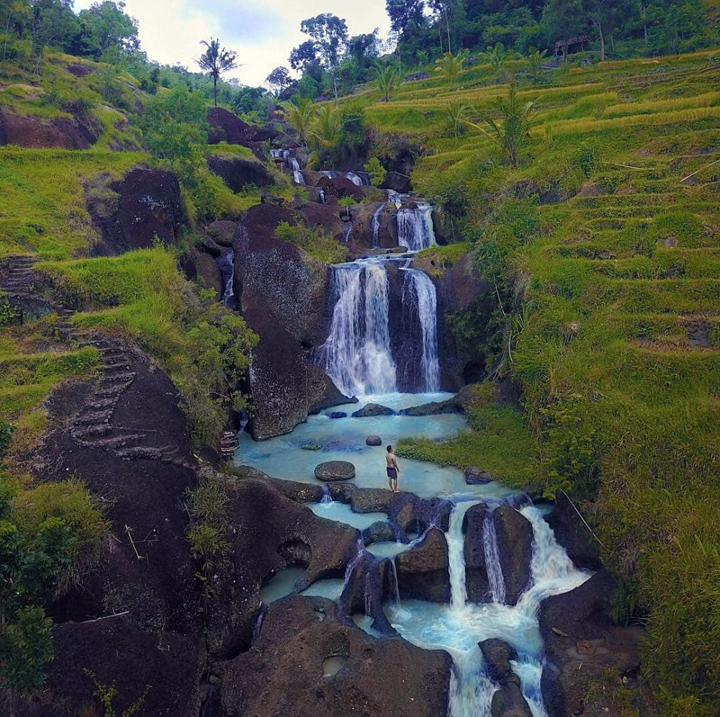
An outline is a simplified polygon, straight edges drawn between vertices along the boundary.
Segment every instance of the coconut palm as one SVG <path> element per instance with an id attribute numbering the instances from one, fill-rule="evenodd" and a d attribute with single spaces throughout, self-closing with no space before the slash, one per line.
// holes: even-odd
<path id="1" fill-rule="evenodd" d="M 535 81 L 539 80 L 542 70 L 542 66 L 544 62 L 547 51 L 545 50 L 542 51 L 536 50 L 527 56 L 527 65 L 528 75 Z"/>
<path id="2" fill-rule="evenodd" d="M 217 84 L 222 74 L 236 68 L 238 64 L 236 63 L 237 53 L 220 46 L 220 39 L 211 39 L 210 43 L 202 40 L 201 44 L 207 47 L 206 52 L 196 61 L 200 68 L 208 73 L 213 78 L 214 99 L 214 103 L 217 108 Z"/>
<path id="3" fill-rule="evenodd" d="M 446 108 L 446 113 L 448 117 L 450 129 L 457 140 L 465 128 L 465 123 L 466 117 L 471 107 L 467 104 L 457 104 L 451 101 Z"/>
<path id="4" fill-rule="evenodd" d="M 307 146 L 308 142 L 308 136 L 315 117 L 317 113 L 312 100 L 308 98 L 297 98 L 295 103 L 289 103 L 284 106 L 283 118 L 288 125 L 298 134 L 300 141 L 303 146 Z"/>
<path id="5" fill-rule="evenodd" d="M 335 107 L 326 104 L 322 106 L 316 116 L 315 122 L 311 133 L 315 139 L 319 142 L 320 146 L 326 148 L 332 148 L 337 144 L 340 136 L 341 124 L 341 118 L 339 110 Z"/>
<path id="6" fill-rule="evenodd" d="M 537 100 L 523 102 L 518 95 L 516 82 L 514 78 L 511 82 L 507 99 L 498 98 L 494 106 L 502 119 L 498 121 L 491 118 L 485 118 L 486 127 L 466 121 L 466 124 L 478 130 L 495 142 L 513 167 L 518 166 L 519 151 L 529 138 L 529 132 L 533 119 L 537 113 L 536 106 Z"/>
<path id="7" fill-rule="evenodd" d="M 442 57 L 436 60 L 436 72 L 440 73 L 449 83 L 454 84 L 462 72 L 464 58 L 459 55 L 454 55 L 450 52 L 445 52 Z"/>
<path id="8" fill-rule="evenodd" d="M 382 69 L 378 67 L 378 74 L 375 81 L 375 85 L 378 92 L 383 98 L 385 102 L 388 102 L 399 86 L 401 82 L 399 72 L 396 68 L 389 66 Z"/>
<path id="9" fill-rule="evenodd" d="M 510 52 L 506 51 L 502 43 L 498 42 L 494 47 L 488 46 L 486 47 L 486 51 L 481 54 L 491 66 L 496 77 L 499 77 L 507 60 L 510 58 Z"/>

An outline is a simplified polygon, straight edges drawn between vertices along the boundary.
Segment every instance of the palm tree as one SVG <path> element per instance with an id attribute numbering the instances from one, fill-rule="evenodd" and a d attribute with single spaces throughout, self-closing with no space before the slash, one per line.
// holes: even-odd
<path id="1" fill-rule="evenodd" d="M 535 106 L 538 100 L 523 102 L 518 95 L 516 82 L 514 78 L 511 82 L 507 99 L 498 98 L 494 104 L 502 119 L 500 123 L 491 118 L 484 119 L 488 129 L 479 125 L 466 121 L 468 125 L 480 131 L 496 143 L 513 167 L 518 166 L 519 151 L 529 138 L 529 131 L 534 117 L 537 112 Z"/>
<path id="2" fill-rule="evenodd" d="M 502 43 L 498 42 L 494 47 L 488 46 L 486 47 L 486 51 L 482 54 L 487 61 L 491 66 L 496 77 L 499 77 L 505 62 L 509 59 L 510 53 L 506 51 Z"/>
<path id="3" fill-rule="evenodd" d="M 383 98 L 385 102 L 389 102 L 390 98 L 398 88 L 400 84 L 400 77 L 397 69 L 389 66 L 382 69 L 378 66 L 378 74 L 376 78 L 375 83 L 378 92 Z"/>
<path id="4" fill-rule="evenodd" d="M 323 105 L 317 114 L 313 130 L 311 134 L 316 138 L 321 146 L 326 148 L 330 148 L 336 145 L 339 139 L 341 127 L 341 120 L 340 113 L 337 108 L 329 105 Z"/>
<path id="5" fill-rule="evenodd" d="M 237 53 L 220 46 L 220 39 L 211 39 L 210 43 L 202 40 L 201 44 L 207 47 L 206 52 L 196 61 L 200 68 L 205 71 L 213 78 L 214 96 L 214 103 L 217 108 L 217 85 L 222 73 L 227 72 L 237 67 Z"/>
<path id="6" fill-rule="evenodd" d="M 464 130 L 466 116 L 471 108 L 469 104 L 457 104 L 451 101 L 446 108 L 446 112 L 448 117 L 451 130 L 457 140 Z"/>
<path id="7" fill-rule="evenodd" d="M 306 98 L 297 98 L 295 103 L 290 103 L 286 105 L 283 113 L 283 117 L 286 122 L 299 136 L 302 145 L 306 147 L 308 142 L 308 134 L 317 112 L 314 108 L 312 99 Z"/>
<path id="8" fill-rule="evenodd" d="M 528 75 L 536 82 L 539 78 L 542 70 L 542 66 L 548 51 L 544 50 L 541 52 L 535 49 L 534 53 L 528 55 L 527 59 Z"/>
<path id="9" fill-rule="evenodd" d="M 450 52 L 445 52 L 442 57 L 436 60 L 436 71 L 442 74 L 443 76 L 449 83 L 454 84 L 461 73 L 464 60 L 465 59 L 459 55 L 454 55 Z"/>

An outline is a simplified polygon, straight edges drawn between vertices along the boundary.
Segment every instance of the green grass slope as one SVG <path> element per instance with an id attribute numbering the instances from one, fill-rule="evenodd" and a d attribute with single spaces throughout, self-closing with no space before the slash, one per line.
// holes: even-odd
<path id="1" fill-rule="evenodd" d="M 428 147 L 412 175 L 417 189 L 459 220 L 479 268 L 499 289 L 490 338 L 469 334 L 524 387 L 523 412 L 508 422 L 507 409 L 483 408 L 485 421 L 472 421 L 475 432 L 450 444 L 406 444 L 406 453 L 442 462 L 476 463 L 514 482 L 539 480 L 549 494 L 564 490 L 578 498 L 602 541 L 604 558 L 622 579 L 615 606 L 618 619 L 639 616 L 647 625 L 645 672 L 652 681 L 662 715 L 711 715 L 720 712 L 720 659 L 715 648 L 720 639 L 720 525 L 715 515 L 720 492 L 718 481 L 720 342 L 719 219 L 717 210 L 720 173 L 720 57 L 708 52 L 684 56 L 608 63 L 545 72 L 537 84 L 519 76 L 521 97 L 537 101 L 538 113 L 517 169 L 506 164 L 489 138 L 466 124 L 455 138 L 449 108 L 461 105 L 476 124 L 486 117 L 498 118 L 495 100 L 507 96 L 508 87 L 493 76 L 489 67 L 473 68 L 452 88 L 435 79 L 404 84 L 390 103 L 378 102 L 369 94 L 351 101 L 369 104 L 366 115 L 378 132 L 410 135 Z M 522 446 L 523 430 L 533 434 L 524 466 L 511 459 L 512 447 Z M 469 314 L 454 323 L 461 329 L 479 321 Z M 497 440 L 498 434 L 510 430 L 515 443 Z"/>

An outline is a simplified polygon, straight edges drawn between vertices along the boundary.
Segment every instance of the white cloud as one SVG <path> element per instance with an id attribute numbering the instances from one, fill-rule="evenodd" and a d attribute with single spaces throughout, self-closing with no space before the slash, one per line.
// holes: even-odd
<path id="1" fill-rule="evenodd" d="M 335 14 L 346 20 L 351 35 L 371 32 L 379 26 L 383 38 L 389 32 L 389 22 L 385 8 L 385 0 L 217 0 L 213 3 L 196 0 L 126 0 L 126 12 L 139 21 L 141 46 L 151 58 L 165 64 L 179 63 L 195 70 L 194 61 L 202 51 L 200 40 L 219 37 L 224 45 L 236 51 L 241 65 L 232 75 L 249 85 L 260 85 L 272 69 L 279 65 L 287 65 L 291 48 L 308 38 L 300 30 L 300 24 L 303 19 L 327 12 Z M 95 0 L 75 0 L 76 11 L 89 7 Z"/>

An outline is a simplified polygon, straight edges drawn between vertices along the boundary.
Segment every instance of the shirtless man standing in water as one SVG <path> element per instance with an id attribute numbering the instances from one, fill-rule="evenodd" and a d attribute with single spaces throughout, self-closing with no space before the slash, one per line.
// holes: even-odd
<path id="1" fill-rule="evenodd" d="M 386 460 L 387 468 L 386 468 L 389 486 L 390 490 L 395 493 L 399 492 L 398 485 L 399 468 L 397 458 L 393 452 L 392 445 L 387 446 Z"/>

